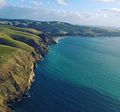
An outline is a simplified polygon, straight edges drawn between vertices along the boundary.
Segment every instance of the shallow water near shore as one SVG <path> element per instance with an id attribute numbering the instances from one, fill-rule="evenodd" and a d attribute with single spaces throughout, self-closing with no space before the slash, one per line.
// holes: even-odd
<path id="1" fill-rule="evenodd" d="M 30 90 L 30 95 L 31 97 L 24 99 L 20 102 L 14 105 L 13 108 L 16 112 L 119 112 L 120 110 L 120 53 L 120 37 L 116 37 L 108 38 L 104 37 L 100 38 L 87 38 L 71 36 L 71 37 L 60 40 L 58 44 L 51 46 L 48 53 L 45 57 L 44 61 L 38 62 L 38 66 L 35 70 L 35 81 L 32 86 Z"/>

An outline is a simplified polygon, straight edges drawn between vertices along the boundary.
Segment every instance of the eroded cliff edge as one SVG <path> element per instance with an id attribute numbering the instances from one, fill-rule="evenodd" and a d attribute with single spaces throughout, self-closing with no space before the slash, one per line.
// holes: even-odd
<path id="1" fill-rule="evenodd" d="M 0 112 L 8 112 L 12 111 L 7 107 L 6 103 L 10 101 L 15 101 L 20 98 L 21 98 L 23 94 L 27 92 L 34 76 L 34 63 L 39 59 L 40 59 L 47 53 L 48 49 L 47 47 L 48 47 L 49 42 L 47 42 L 40 37 L 41 33 L 36 30 L 32 29 L 27 29 L 15 28 L 7 26 L 0 26 Z"/>
<path id="2" fill-rule="evenodd" d="M 4 64 L 0 67 L 1 68 L 0 71 L 0 101 L 1 103 L 0 108 L 1 112 L 2 112 L 6 111 L 5 112 L 9 110 L 6 106 L 7 105 L 5 105 L 7 101 L 14 100 L 18 97 L 21 97 L 28 89 L 33 76 L 33 65 L 34 61 L 31 55 L 28 53 L 24 51 L 18 50 L 19 51 L 15 51 L 13 55 L 12 53 L 12 58 L 6 61 L 8 62 Z"/>

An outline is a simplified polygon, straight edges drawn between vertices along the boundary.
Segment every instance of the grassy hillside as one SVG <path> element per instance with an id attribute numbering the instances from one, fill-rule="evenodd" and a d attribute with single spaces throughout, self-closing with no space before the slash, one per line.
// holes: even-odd
<path id="1" fill-rule="evenodd" d="M 42 54 L 42 49 L 46 48 L 46 46 L 47 46 L 42 38 L 37 35 L 37 34 L 41 34 L 41 32 L 34 29 L 23 28 L 19 28 L 11 26 L 4 26 L 0 25 L 0 44 L 6 45 L 22 49 L 30 52 L 34 52 L 36 49 L 36 52 L 41 52 Z"/>
<path id="2" fill-rule="evenodd" d="M 84 26 L 74 25 L 67 23 L 55 21 L 51 22 L 46 22 L 36 21 L 30 20 L 14 19 L 13 20 L 7 19 L 0 19 L 0 24 L 15 26 L 23 28 L 33 28 L 40 31 L 44 32 L 46 35 L 51 37 L 54 36 L 58 36 L 71 35 L 88 36 L 93 36 L 91 37 L 100 36 L 120 36 L 120 29 L 111 28 L 99 27 Z"/>
<path id="3" fill-rule="evenodd" d="M 2 63 L 7 63 L 7 59 L 8 59 L 12 56 L 10 55 L 14 53 L 16 49 L 12 47 L 9 47 L 4 45 L 0 45 L 0 65 L 4 64 Z"/>
<path id="4" fill-rule="evenodd" d="M 0 25 L 0 112 L 6 112 L 10 111 L 8 107 L 6 107 L 5 102 L 8 101 L 15 100 L 20 97 L 27 91 L 29 87 L 31 82 L 34 75 L 33 70 L 34 63 L 36 59 L 41 58 L 47 51 L 47 45 L 43 39 L 39 36 L 42 32 L 36 30 L 31 28 L 20 28 L 12 26 L 4 25 Z"/>

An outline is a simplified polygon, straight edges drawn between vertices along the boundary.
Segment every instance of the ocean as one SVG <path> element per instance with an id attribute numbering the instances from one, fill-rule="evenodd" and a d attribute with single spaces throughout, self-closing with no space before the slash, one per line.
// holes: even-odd
<path id="1" fill-rule="evenodd" d="M 22 101 L 14 105 L 13 108 L 15 112 L 120 112 L 120 37 L 99 37 L 95 38 L 89 37 L 83 37 L 69 36 L 71 37 L 62 38 L 58 44 L 50 46 L 48 54 L 45 57 L 43 62 L 39 61 L 35 70 L 35 80 L 29 92 L 30 97 L 21 99 Z"/>

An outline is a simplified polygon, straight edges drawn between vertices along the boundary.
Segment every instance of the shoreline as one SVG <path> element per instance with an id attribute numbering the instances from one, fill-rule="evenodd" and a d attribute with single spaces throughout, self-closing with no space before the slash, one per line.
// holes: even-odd
<path id="1" fill-rule="evenodd" d="M 35 68 L 37 68 L 37 62 L 40 61 L 40 62 L 44 60 L 44 58 L 47 53 L 48 52 L 44 52 L 44 56 L 43 56 L 38 59 L 34 59 L 34 60 L 35 61 L 31 60 L 32 65 L 31 63 L 29 75 L 27 88 L 22 92 L 20 93 L 22 94 L 16 95 L 12 98 L 14 99 L 10 99 L 8 98 L 3 101 L 3 102 L 6 107 L 6 110 L 8 110 L 3 112 L 14 112 L 14 109 L 12 108 L 14 104 L 18 103 L 16 102 L 21 102 L 23 98 L 29 98 L 30 97 L 29 92 L 30 88 L 31 90 L 32 83 L 36 80 L 34 79 L 35 75 L 35 71 L 34 73 Z M 22 70 L 25 71 L 25 70 L 26 69 Z M 53 44 L 55 44 L 54 42 Z"/>
<path id="2" fill-rule="evenodd" d="M 30 74 L 29 72 L 28 86 L 25 91 L 22 91 L 24 92 L 20 94 L 13 97 L 15 98 L 11 99 L 4 100 L 4 104 L 6 107 L 8 111 L 9 112 L 15 111 L 14 110 L 12 107 L 15 103 L 20 102 L 22 102 L 20 101 L 24 98 L 29 98 L 30 94 L 29 96 L 29 91 L 31 87 L 33 82 L 34 82 L 35 79 L 34 78 L 35 76 L 34 69 L 37 68 L 37 62 L 39 61 L 41 61 L 39 62 L 44 61 L 44 57 L 47 53 L 46 51 L 45 54 L 43 57 L 36 60 L 34 60 L 34 61 L 30 68 L 31 70 Z M 53 45 L 56 44 L 58 44 L 60 40 L 65 38 L 67 37 L 53 37 L 53 38 L 56 43 L 53 43 Z"/>
<path id="3" fill-rule="evenodd" d="M 3 101 L 3 111 L 1 112 L 14 112 L 14 108 L 13 107 L 17 102 L 21 102 L 24 98 L 29 98 L 30 94 L 29 96 L 29 90 L 31 89 L 32 83 L 33 83 L 35 79 L 34 80 L 35 74 L 34 69 L 35 69 L 37 65 L 35 64 L 39 61 L 42 61 L 44 57 L 44 56 L 42 57 L 38 57 L 40 58 L 33 57 L 30 55 L 28 56 L 29 60 L 27 61 L 28 65 L 25 65 L 25 62 L 23 66 L 25 66 L 20 70 L 25 73 L 25 72 L 29 74 L 25 74 L 23 75 L 28 75 L 25 77 L 27 77 L 24 83 L 26 84 L 20 88 L 18 89 L 20 90 L 16 91 L 20 93 L 10 94 L 8 95 L 10 96 L 6 96 L 3 100 L 2 103 Z M 44 52 L 44 53 L 46 56 L 47 52 Z M 40 53 L 39 55 L 41 55 Z"/>
<path id="4" fill-rule="evenodd" d="M 28 98 L 29 96 L 29 91 L 31 87 L 34 80 L 35 75 L 34 71 L 35 67 L 35 62 L 36 64 L 37 60 L 34 62 L 33 63 L 31 67 L 30 66 L 31 72 L 29 74 L 28 84 L 26 90 L 21 93 L 22 94 L 16 95 L 12 98 L 14 99 L 5 99 L 3 102 L 6 107 L 6 110 L 8 110 L 4 112 L 14 112 L 14 109 L 12 107 L 15 103 L 20 102 L 21 102 L 23 98 Z M 40 60 L 41 60 L 41 59 L 40 58 Z"/>
<path id="5" fill-rule="evenodd" d="M 53 38 L 57 45 L 59 42 L 59 41 L 65 38 L 67 38 L 67 36 L 61 36 L 63 37 L 58 36 L 60 37 L 53 37 Z"/>

